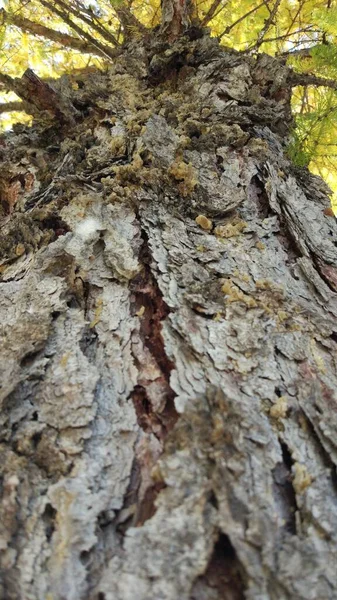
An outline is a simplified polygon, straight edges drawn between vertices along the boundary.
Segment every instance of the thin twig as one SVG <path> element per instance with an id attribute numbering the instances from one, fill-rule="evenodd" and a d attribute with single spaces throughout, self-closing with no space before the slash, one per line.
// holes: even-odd
<path id="1" fill-rule="evenodd" d="M 265 2 L 263 2 L 258 5 L 242 16 L 233 23 L 227 27 L 218 37 L 219 42 L 225 34 L 226 36 L 232 29 L 249 16 L 255 12 L 265 4 Z"/>
<path id="2" fill-rule="evenodd" d="M 318 30 L 312 29 L 312 25 L 308 25 L 307 27 L 302 28 L 290 33 L 280 35 L 272 38 L 268 38 L 263 40 L 263 43 L 267 43 L 289 38 L 289 37 L 303 33 L 309 33 L 307 32 L 314 33 L 320 33 L 320 31 Z M 298 43 L 304 43 L 303 39 Z M 308 42 L 311 40 L 307 40 Z"/>
<path id="3" fill-rule="evenodd" d="M 312 56 L 311 53 L 312 50 L 321 47 L 322 44 L 315 44 L 313 45 L 308 47 L 296 49 L 292 49 L 288 51 L 280 52 L 282 53 L 277 54 L 277 56 L 290 56 L 305 58 L 309 58 Z M 300 40 L 299 44 L 303 44 L 302 40 L 301 42 Z"/>
<path id="4" fill-rule="evenodd" d="M 276 0 L 276 1 L 272 10 L 269 16 L 260 32 L 259 32 L 257 40 L 253 47 L 250 48 L 250 50 L 257 49 L 261 46 L 264 41 L 264 37 L 273 23 L 273 21 L 278 11 L 281 1 L 282 0 Z"/>

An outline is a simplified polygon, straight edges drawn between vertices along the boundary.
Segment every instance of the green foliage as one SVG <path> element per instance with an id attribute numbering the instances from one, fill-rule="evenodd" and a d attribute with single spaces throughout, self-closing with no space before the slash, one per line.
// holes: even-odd
<path id="1" fill-rule="evenodd" d="M 327 34 L 336 35 L 337 27 L 337 7 L 333 6 L 330 6 L 329 9 L 322 10 L 322 7 L 318 8 L 313 11 L 312 17 L 313 21 L 319 28 L 327 33 Z"/>
<path id="2" fill-rule="evenodd" d="M 315 71 L 327 77 L 331 78 L 335 78 L 337 74 L 337 46 L 331 44 L 325 43 L 327 44 L 321 44 L 316 46 L 311 49 L 310 54 L 312 61 L 313 67 Z"/>

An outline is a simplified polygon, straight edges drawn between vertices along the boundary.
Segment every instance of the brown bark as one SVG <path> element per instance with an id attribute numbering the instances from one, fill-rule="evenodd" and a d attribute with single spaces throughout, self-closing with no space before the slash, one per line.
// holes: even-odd
<path id="1" fill-rule="evenodd" d="M 68 123 L 75 124 L 74 118 L 77 112 L 73 105 L 65 95 L 57 93 L 55 89 L 49 84 L 37 76 L 31 69 L 27 69 L 21 78 L 12 78 L 5 74 L 0 74 L 0 81 L 5 85 L 6 89 L 14 92 L 24 101 L 27 112 L 36 113 L 38 114 L 45 111 L 56 118 L 62 124 Z"/>
<path id="2" fill-rule="evenodd" d="M 13 102 L 1 103 L 0 106 L 0 114 L 5 113 L 3 112 L 21 111 L 25 111 L 25 107 L 21 101 L 11 101 Z"/>
<path id="3" fill-rule="evenodd" d="M 174 41 L 188 29 L 193 24 L 194 6 L 192 0 L 162 0 L 161 6 L 162 8 L 161 30 L 163 35 L 170 41 Z"/>
<path id="4" fill-rule="evenodd" d="M 336 446 L 337 232 L 324 183 L 304 170 L 295 170 L 285 155 L 285 140 L 291 124 L 289 71 L 282 62 L 262 55 L 258 59 L 221 49 L 206 36 L 193 40 L 182 38 L 164 50 L 132 46 L 105 72 L 79 78 L 78 89 L 63 79 L 55 89 L 81 111 L 73 125 L 51 121 L 2 136 L 0 148 L 4 162 L 0 180 L 2 210 L 0 307 L 1 315 L 1 500 L 0 537 L 2 596 L 8 600 L 224 600 L 334 600 L 337 593 L 336 556 Z"/>

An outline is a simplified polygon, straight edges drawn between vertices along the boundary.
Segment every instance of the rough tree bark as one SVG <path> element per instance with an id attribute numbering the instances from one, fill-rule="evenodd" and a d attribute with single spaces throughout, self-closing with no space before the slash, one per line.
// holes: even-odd
<path id="1" fill-rule="evenodd" d="M 194 30 L 167 46 L 154 38 L 128 47 L 107 71 L 61 78 L 53 88 L 74 110 L 70 121 L 37 120 L 31 129 L 21 126 L 1 137 L 2 262 L 0 296 L 1 324 L 1 599 L 16 600 L 236 600 L 336 599 L 337 593 L 336 371 L 337 313 L 337 232 L 324 183 L 304 170 L 296 170 L 286 157 L 285 147 L 291 122 L 289 71 L 282 61 L 261 55 L 257 59 L 219 48 L 216 42 Z"/>

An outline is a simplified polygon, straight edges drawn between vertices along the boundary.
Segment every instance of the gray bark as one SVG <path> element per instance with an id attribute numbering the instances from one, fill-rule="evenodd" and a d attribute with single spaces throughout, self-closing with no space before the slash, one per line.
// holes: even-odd
<path id="1" fill-rule="evenodd" d="M 0 184 L 2 208 L 0 309 L 1 313 L 1 517 L 0 521 L 1 597 L 7 600 L 239 600 L 331 600 L 337 597 L 337 520 L 336 451 L 337 231 L 334 218 L 324 211 L 329 204 L 325 183 L 303 170 L 296 170 L 286 157 L 285 148 L 291 122 L 289 72 L 282 62 L 261 55 L 258 60 L 220 48 L 206 36 L 193 41 L 185 37 L 167 49 L 130 48 L 105 72 L 55 82 L 56 89 L 82 113 L 74 125 L 59 127 L 56 123 L 36 122 L 31 130 L 21 126 L 1 139 L 4 164 Z"/>

